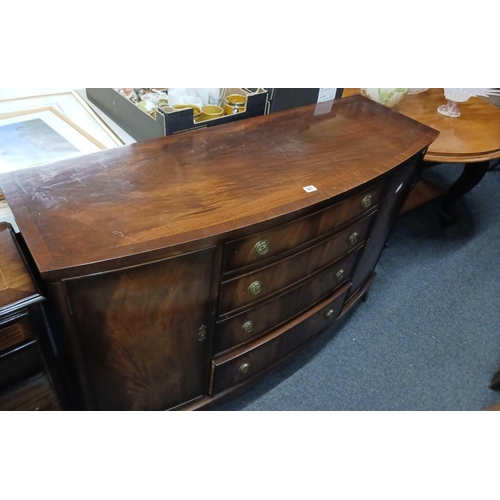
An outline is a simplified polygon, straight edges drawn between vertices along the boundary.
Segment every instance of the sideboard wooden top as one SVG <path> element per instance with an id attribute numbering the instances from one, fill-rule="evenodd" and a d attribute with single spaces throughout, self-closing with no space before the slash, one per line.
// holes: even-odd
<path id="1" fill-rule="evenodd" d="M 360 96 L 334 101 L 330 112 L 320 114 L 323 105 L 312 105 L 238 122 L 118 148 L 5 174 L 0 177 L 0 184 L 21 231 L 41 273 L 53 278 L 59 270 L 115 259 L 211 237 L 296 211 L 336 196 L 368 182 L 393 168 L 432 142 L 438 135 L 437 131 Z M 313 185 L 318 190 L 308 193 L 302 188 Z"/>

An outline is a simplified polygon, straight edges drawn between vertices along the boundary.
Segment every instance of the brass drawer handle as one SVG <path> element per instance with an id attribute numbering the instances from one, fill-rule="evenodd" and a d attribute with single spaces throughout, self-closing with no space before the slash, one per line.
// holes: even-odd
<path id="1" fill-rule="evenodd" d="M 269 251 L 270 245 L 268 240 L 261 240 L 256 243 L 254 247 L 254 253 L 259 256 L 263 256 L 264 255 Z"/>
<path id="2" fill-rule="evenodd" d="M 331 309 L 325 314 L 325 318 L 327 319 L 331 319 L 332 318 L 334 314 L 334 311 L 335 310 Z"/>
<path id="3" fill-rule="evenodd" d="M 243 374 L 247 373 L 249 371 L 250 365 L 248 363 L 244 363 L 239 367 L 238 371 Z"/>
<path id="4" fill-rule="evenodd" d="M 256 295 L 260 293 L 262 290 L 262 282 L 260 281 L 254 281 L 254 282 L 250 284 L 248 288 L 248 292 L 252 295 Z"/>
<path id="5" fill-rule="evenodd" d="M 253 322 L 251 321 L 247 321 L 242 325 L 241 329 L 243 333 L 247 334 L 252 332 L 253 328 Z"/>
<path id="6" fill-rule="evenodd" d="M 351 245 L 354 245 L 358 240 L 358 236 L 359 236 L 357 232 L 354 232 L 349 236 L 348 241 Z"/>
<path id="7" fill-rule="evenodd" d="M 372 196 L 373 195 L 369 194 L 362 199 L 361 204 L 363 208 L 368 208 L 371 206 L 372 202 Z"/>

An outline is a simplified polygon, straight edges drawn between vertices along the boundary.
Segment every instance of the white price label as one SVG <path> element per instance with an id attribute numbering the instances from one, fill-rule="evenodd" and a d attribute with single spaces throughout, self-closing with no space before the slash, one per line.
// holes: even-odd
<path id="1" fill-rule="evenodd" d="M 303 187 L 304 191 L 308 192 L 308 193 L 312 192 L 317 191 L 317 188 L 315 186 L 311 185 L 309 186 Z"/>
<path id="2" fill-rule="evenodd" d="M 320 88 L 319 91 L 317 103 L 328 101 L 335 99 L 337 88 Z"/>

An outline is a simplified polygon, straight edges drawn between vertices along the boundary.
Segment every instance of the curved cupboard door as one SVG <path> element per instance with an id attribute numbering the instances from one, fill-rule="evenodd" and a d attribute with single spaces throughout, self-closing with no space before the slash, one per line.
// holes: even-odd
<path id="1" fill-rule="evenodd" d="M 207 350 L 206 331 L 209 325 L 209 304 L 213 257 L 214 253 L 212 248 L 166 260 L 111 272 L 65 281 L 73 319 L 73 326 L 79 342 L 85 372 L 91 388 L 90 399 L 95 410 L 154 410 L 167 409 L 200 396 L 206 391 L 207 363 Z"/>

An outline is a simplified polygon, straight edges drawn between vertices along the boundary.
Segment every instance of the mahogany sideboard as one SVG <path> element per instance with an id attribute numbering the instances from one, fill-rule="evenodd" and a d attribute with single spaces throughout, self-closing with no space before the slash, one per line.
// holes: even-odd
<path id="1" fill-rule="evenodd" d="M 374 269 L 429 144 L 439 135 L 435 130 L 358 95 L 325 105 L 313 105 L 212 128 L 131 145 L 6 174 L 0 178 L 0 184 L 44 287 L 52 317 L 52 339 L 74 408 L 94 410 L 144 410 L 209 408 L 257 379 L 331 325 L 366 293 L 375 276 Z"/>

